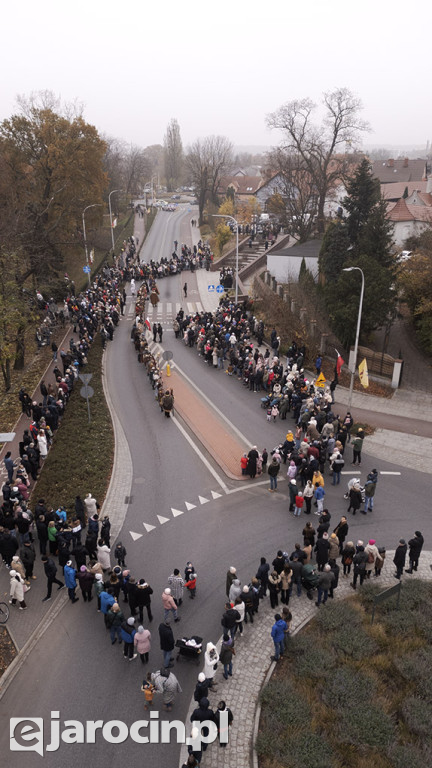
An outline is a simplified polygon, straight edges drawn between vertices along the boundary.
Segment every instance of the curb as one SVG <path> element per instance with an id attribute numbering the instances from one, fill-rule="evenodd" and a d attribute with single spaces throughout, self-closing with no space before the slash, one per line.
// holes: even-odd
<path id="1" fill-rule="evenodd" d="M 46 615 L 44 619 L 32 633 L 27 641 L 4 673 L 0 679 L 0 701 L 21 667 L 49 627 L 62 610 L 68 601 L 67 591 L 59 598 Z"/>

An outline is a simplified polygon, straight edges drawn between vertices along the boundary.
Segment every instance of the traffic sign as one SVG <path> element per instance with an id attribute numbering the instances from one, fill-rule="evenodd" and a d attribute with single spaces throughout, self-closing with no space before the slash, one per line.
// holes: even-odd
<path id="1" fill-rule="evenodd" d="M 216 288 L 216 292 L 222 294 L 220 293 L 224 293 L 224 287 L 222 285 L 218 285 Z"/>
<path id="2" fill-rule="evenodd" d="M 214 292 L 215 290 L 215 286 L 213 285 L 208 285 L 208 292 Z"/>
<path id="3" fill-rule="evenodd" d="M 82 374 L 84 373 L 78 375 L 81 380 L 85 385 L 89 383 L 91 379 L 93 374 Z"/>
<path id="4" fill-rule="evenodd" d="M 88 274 L 92 271 L 91 270 L 90 266 L 87 266 L 87 265 L 83 267 L 83 272 Z"/>
<path id="5" fill-rule="evenodd" d="M 173 352 L 169 350 L 165 350 L 162 354 L 162 358 L 167 361 L 171 360 L 173 357 Z"/>
<path id="6" fill-rule="evenodd" d="M 85 398 L 90 398 L 93 396 L 94 392 L 93 388 L 87 385 L 83 385 L 85 386 L 81 387 L 80 392 L 81 396 Z"/>

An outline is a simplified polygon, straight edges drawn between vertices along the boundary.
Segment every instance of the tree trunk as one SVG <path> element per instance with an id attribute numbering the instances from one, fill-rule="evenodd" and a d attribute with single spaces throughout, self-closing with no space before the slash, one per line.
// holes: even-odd
<path id="1" fill-rule="evenodd" d="M 23 370 L 25 362 L 25 336 L 24 332 L 26 328 L 22 325 L 18 330 L 17 334 L 16 343 L 15 357 L 14 366 L 14 370 Z"/>

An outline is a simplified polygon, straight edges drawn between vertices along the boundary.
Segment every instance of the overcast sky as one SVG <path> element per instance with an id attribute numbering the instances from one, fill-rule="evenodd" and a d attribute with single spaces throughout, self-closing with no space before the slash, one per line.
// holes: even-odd
<path id="1" fill-rule="evenodd" d="M 323 91 L 345 85 L 360 97 L 364 106 L 363 116 L 374 130 L 364 139 L 367 144 L 424 146 L 432 136 L 432 101 L 430 97 L 430 46 L 428 42 L 431 13 L 429 1 L 419 0 L 413 5 L 403 0 L 364 0 L 359 4 L 346 0 L 215 0 L 211 3 L 206 0 L 77 0 L 67 3 L 57 0 L 22 1 L 2 3 L 1 83 L 0 120 L 16 112 L 16 95 L 49 89 L 66 101 L 82 101 L 85 118 L 102 132 L 142 146 L 163 142 L 166 125 L 173 116 L 179 121 L 184 146 L 199 137 L 215 134 L 227 136 L 236 146 L 277 144 L 278 136 L 266 128 L 265 117 L 285 102 L 308 96 L 318 102 Z"/>

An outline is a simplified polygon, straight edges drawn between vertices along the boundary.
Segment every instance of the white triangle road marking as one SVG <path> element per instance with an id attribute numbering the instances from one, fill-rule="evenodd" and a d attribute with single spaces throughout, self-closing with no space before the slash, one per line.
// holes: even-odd
<path id="1" fill-rule="evenodd" d="M 150 532 L 156 528 L 154 527 L 156 526 L 145 523 L 143 523 L 144 527 L 146 531 L 146 532 Z"/>
<path id="2" fill-rule="evenodd" d="M 219 493 L 212 490 L 211 493 L 214 500 L 222 497 L 223 496 Z"/>
<path id="3" fill-rule="evenodd" d="M 134 531 L 129 531 L 130 534 L 133 540 L 134 542 L 143 536 L 143 534 L 132 532 Z"/>
<path id="4" fill-rule="evenodd" d="M 189 511 L 197 507 L 193 504 L 188 502 L 185 502 L 186 509 Z"/>
<path id="5" fill-rule="evenodd" d="M 180 515 L 184 514 L 183 510 L 178 510 L 174 508 L 171 508 L 171 511 L 174 517 L 176 517 Z"/>
<path id="6" fill-rule="evenodd" d="M 169 518 L 164 517 L 160 515 L 157 515 L 158 520 L 161 525 L 169 521 Z"/>
<path id="7" fill-rule="evenodd" d="M 205 499 L 207 498 L 200 496 L 198 497 L 201 504 L 204 504 L 209 502 L 209 499 Z"/>

